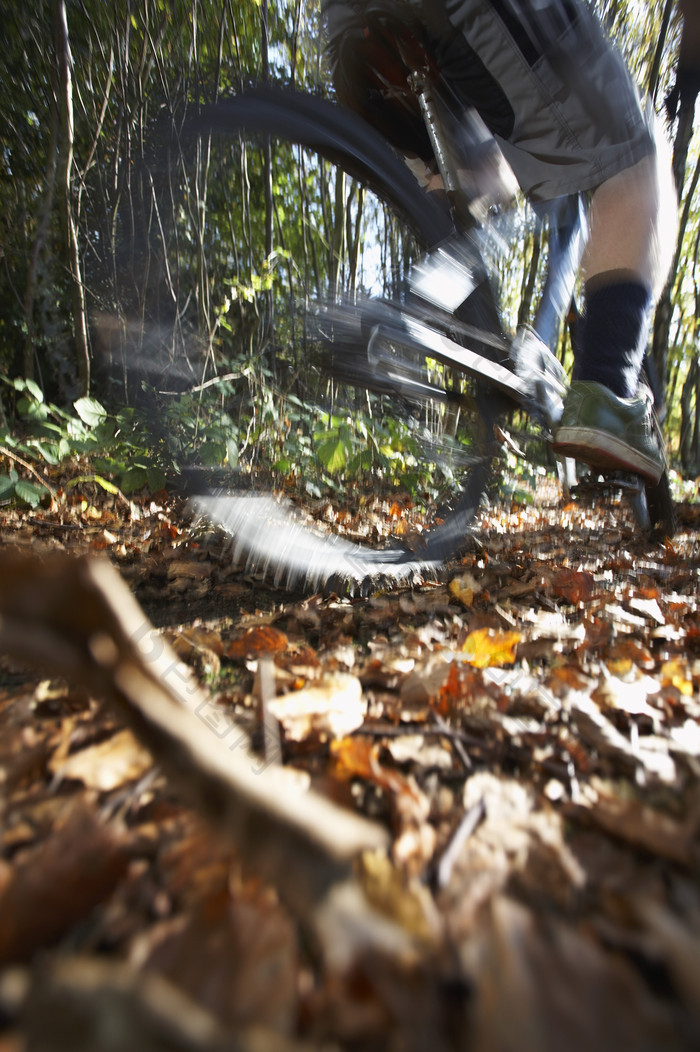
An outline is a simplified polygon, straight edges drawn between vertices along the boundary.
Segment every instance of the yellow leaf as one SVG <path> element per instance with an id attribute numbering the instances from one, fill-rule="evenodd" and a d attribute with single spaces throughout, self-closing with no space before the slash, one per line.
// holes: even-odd
<path id="1" fill-rule="evenodd" d="M 522 640 L 520 633 L 513 631 L 499 631 L 486 628 L 473 631 L 467 637 L 462 647 L 463 652 L 467 654 L 467 662 L 474 667 L 481 668 L 511 664 L 515 661 L 517 645 Z"/>
<path id="2" fill-rule="evenodd" d="M 481 590 L 481 586 L 470 573 L 466 573 L 458 577 L 453 578 L 449 583 L 448 588 L 451 594 L 455 596 L 462 604 L 468 607 L 472 605 L 474 600 L 474 596 Z"/>
<path id="3" fill-rule="evenodd" d="M 689 671 L 685 662 L 677 658 L 675 658 L 663 664 L 660 673 L 662 685 L 675 687 L 681 695 L 688 696 L 692 696 L 693 692 L 693 687 L 692 682 L 689 678 Z"/>

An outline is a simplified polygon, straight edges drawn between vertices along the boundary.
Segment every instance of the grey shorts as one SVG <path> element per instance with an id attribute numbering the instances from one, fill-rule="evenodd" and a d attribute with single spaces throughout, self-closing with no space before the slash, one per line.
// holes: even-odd
<path id="1" fill-rule="evenodd" d="M 655 151 L 653 123 L 648 119 L 636 88 L 618 51 L 612 46 L 586 4 L 574 0 L 490 0 L 444 0 L 450 21 L 463 35 L 500 86 L 512 109 L 512 129 L 506 137 L 496 136 L 524 192 L 536 202 L 589 190 Z"/>

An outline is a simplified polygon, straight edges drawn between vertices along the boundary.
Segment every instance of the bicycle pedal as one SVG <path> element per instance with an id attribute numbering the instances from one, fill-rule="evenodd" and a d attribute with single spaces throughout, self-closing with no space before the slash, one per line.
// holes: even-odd
<path id="1" fill-rule="evenodd" d="M 629 496 L 633 496 L 644 492 L 645 486 L 644 481 L 640 476 L 629 473 L 616 472 L 616 473 L 599 474 L 596 478 L 590 478 L 580 479 L 575 486 L 572 486 L 570 491 L 572 496 L 598 495 L 615 492 Z"/>

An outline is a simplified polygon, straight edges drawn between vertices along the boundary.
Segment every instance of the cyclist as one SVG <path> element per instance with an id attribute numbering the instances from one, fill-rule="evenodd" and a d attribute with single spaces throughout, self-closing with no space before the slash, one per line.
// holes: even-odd
<path id="1" fill-rule="evenodd" d="M 600 468 L 632 470 L 655 482 L 665 470 L 665 452 L 649 399 L 639 385 L 653 305 L 666 277 L 675 239 L 677 202 L 665 145 L 652 114 L 645 108 L 622 60 L 584 0 L 436 0 L 324 0 L 333 76 L 341 100 L 378 125 L 399 149 L 427 159 L 425 142 L 382 109 L 382 92 L 368 74 L 368 22 L 374 13 L 393 8 L 400 19 L 418 21 L 442 75 L 464 105 L 475 108 L 497 140 L 524 193 L 536 204 L 585 193 L 589 198 L 589 235 L 583 261 L 584 311 L 574 376 L 555 440 L 555 450 Z"/>

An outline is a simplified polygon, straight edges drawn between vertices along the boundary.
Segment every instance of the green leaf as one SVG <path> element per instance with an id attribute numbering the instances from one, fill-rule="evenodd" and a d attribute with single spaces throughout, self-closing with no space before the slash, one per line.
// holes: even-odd
<path id="1" fill-rule="evenodd" d="M 211 441 L 206 441 L 199 447 L 199 455 L 203 465 L 208 466 L 217 466 L 223 463 L 226 457 L 227 450 L 225 442 Z"/>
<path id="2" fill-rule="evenodd" d="M 320 444 L 317 449 L 318 455 L 323 465 L 329 473 L 334 474 L 342 470 L 346 463 L 347 459 L 347 448 L 344 442 L 339 438 L 329 438 Z"/>
<path id="3" fill-rule="evenodd" d="M 12 497 L 14 493 L 16 480 L 6 474 L 2 474 L 0 477 L 0 500 L 6 500 Z"/>
<path id="4" fill-rule="evenodd" d="M 44 487 L 36 483 L 21 479 L 15 483 L 15 494 L 23 501 L 33 507 L 37 507 L 47 491 Z"/>
<path id="5" fill-rule="evenodd" d="M 150 490 L 154 492 L 160 489 L 164 488 L 166 480 L 165 475 L 161 468 L 156 466 L 152 466 L 146 469 L 147 480 L 147 484 Z"/>
<path id="6" fill-rule="evenodd" d="M 26 379 L 25 383 L 25 387 L 36 400 L 36 401 L 43 404 L 44 398 L 43 392 L 36 382 L 30 379 Z"/>
<path id="7" fill-rule="evenodd" d="M 67 433 L 70 438 L 77 442 L 85 438 L 87 433 L 86 427 L 79 419 L 73 418 L 67 424 Z"/>
<path id="8" fill-rule="evenodd" d="M 96 427 L 102 423 L 107 417 L 107 413 L 103 406 L 95 399 L 88 397 L 84 397 L 74 401 L 74 407 L 81 420 L 90 427 Z"/>
<path id="9" fill-rule="evenodd" d="M 45 461 L 51 465 L 57 465 L 59 462 L 59 448 L 58 443 L 52 442 L 36 442 L 34 444 L 36 448 Z"/>
<path id="10" fill-rule="evenodd" d="M 147 470 L 145 468 L 136 466 L 128 469 L 120 476 L 120 487 L 123 493 L 128 494 L 140 489 L 147 484 L 148 480 Z"/>
<path id="11" fill-rule="evenodd" d="M 112 482 L 97 474 L 81 476 L 68 481 L 65 486 L 66 489 L 84 483 L 95 483 L 109 493 L 115 495 L 119 494 L 119 488 Z"/>
<path id="12" fill-rule="evenodd" d="M 23 397 L 18 400 L 17 405 L 17 411 L 20 416 L 32 420 L 45 420 L 50 411 L 48 406 L 37 400 L 33 397 Z"/>

